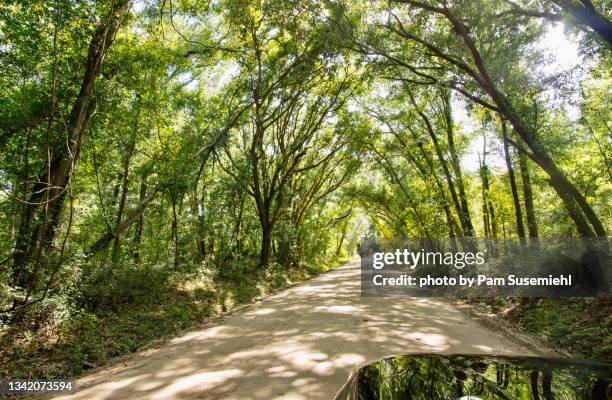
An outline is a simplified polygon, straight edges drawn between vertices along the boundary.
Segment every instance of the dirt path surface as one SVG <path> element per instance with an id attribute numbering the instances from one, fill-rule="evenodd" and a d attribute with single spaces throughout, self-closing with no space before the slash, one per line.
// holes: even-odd
<path id="1" fill-rule="evenodd" d="M 55 399 L 109 400 L 222 399 L 238 400 L 291 399 L 331 399 L 347 378 L 351 370 L 364 361 L 385 355 L 412 352 L 471 353 L 485 354 L 528 355 L 533 353 L 511 339 L 485 327 L 442 299 L 399 297 L 374 298 L 360 297 L 359 264 L 353 262 L 299 285 L 278 293 L 223 319 L 173 339 L 158 348 L 148 350 L 125 362 L 93 373 L 77 381 L 78 392 L 70 396 L 62 396 Z"/>

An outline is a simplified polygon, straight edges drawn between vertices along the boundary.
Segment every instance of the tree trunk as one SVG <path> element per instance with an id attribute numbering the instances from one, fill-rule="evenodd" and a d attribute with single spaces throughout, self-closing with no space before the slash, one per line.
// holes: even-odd
<path id="1" fill-rule="evenodd" d="M 352 213 L 353 207 L 351 204 L 351 208 L 345 218 L 341 233 L 341 236 L 337 244 L 335 255 L 336 257 L 340 256 L 342 250 L 342 246 L 346 237 L 348 225 L 350 221 Z"/>
<path id="2" fill-rule="evenodd" d="M 556 191 L 563 202 L 570 217 L 574 222 L 579 235 L 585 237 L 594 237 L 595 235 L 587 220 L 576 203 L 568 188 L 561 182 L 556 181 L 551 178 L 550 182 L 553 187 L 556 187 Z"/>
<path id="3" fill-rule="evenodd" d="M 591 28 L 602 38 L 607 41 L 608 45 L 612 45 L 612 23 L 603 15 L 596 11 L 590 0 L 582 0 L 582 5 L 577 5 L 581 2 L 573 2 L 570 0 L 551 0 L 556 4 L 571 15 L 578 24 L 585 25 Z"/>
<path id="4" fill-rule="evenodd" d="M 342 230 L 340 238 L 337 243 L 335 254 L 336 257 L 339 257 L 341 253 L 342 247 L 346 234 L 346 224 L 345 224 Z"/>
<path id="5" fill-rule="evenodd" d="M 531 185 L 529 168 L 526 156 L 520 152 L 518 152 L 519 161 L 521 174 L 526 215 L 529 235 L 531 241 L 537 240 L 538 236 L 538 229 L 533 202 L 533 194 Z"/>
<path id="6" fill-rule="evenodd" d="M 489 171 L 486 162 L 486 138 L 485 136 L 483 146 L 483 155 L 480 166 L 480 171 L 482 187 L 483 215 L 483 220 L 485 227 L 485 236 L 494 238 L 498 236 L 498 232 L 494 208 L 489 195 L 490 190 L 489 185 Z"/>
<path id="7" fill-rule="evenodd" d="M 201 205 L 200 198 L 197 187 L 198 183 L 196 182 L 193 187 L 189 197 L 191 210 L 192 215 L 196 216 L 196 224 L 194 238 L 199 259 L 203 259 L 207 253 L 206 248 L 206 242 L 204 226 L 206 224 L 204 212 Z M 202 201 L 204 200 L 204 194 L 201 195 Z"/>
<path id="8" fill-rule="evenodd" d="M 522 244 L 526 244 L 524 224 L 523 223 L 523 218 L 514 170 L 507 139 L 507 129 L 505 121 L 502 119 L 501 123 L 502 127 L 502 134 L 504 153 L 509 177 L 515 212 L 517 233 L 520 239 Z"/>
<path id="9" fill-rule="evenodd" d="M 134 233 L 132 256 L 135 263 L 139 264 L 141 256 L 140 255 L 144 222 L 144 211 L 137 217 Z M 141 178 L 140 188 L 139 193 L 139 204 L 143 203 L 146 197 L 147 185 L 146 179 L 148 178 L 143 174 Z"/>
<path id="10" fill-rule="evenodd" d="M 447 139 L 453 171 L 455 175 L 455 181 L 459 192 L 460 208 L 460 213 L 459 217 L 464 227 L 463 234 L 469 237 L 475 236 L 473 225 L 470 214 L 469 209 L 459 158 L 454 141 L 454 137 L 451 102 L 450 94 L 447 90 L 442 96 L 444 108 L 444 114 L 446 122 L 447 132 Z"/>
<path id="11" fill-rule="evenodd" d="M 439 142 L 428 117 L 418 108 L 411 94 L 410 98 L 414 107 L 424 122 L 428 133 L 432 140 L 436 154 L 442 168 L 450 193 L 453 204 L 460 218 L 460 222 L 465 236 L 472 236 L 472 231 L 469 226 L 470 224 L 465 218 L 465 213 L 464 213 L 458 198 L 452 177 L 445 159 Z"/>
<path id="12" fill-rule="evenodd" d="M 127 145 L 123 168 L 121 188 L 121 196 L 119 197 L 119 201 L 117 211 L 116 221 L 115 225 L 117 226 L 121 224 L 129 187 L 129 171 L 131 159 L 135 148 L 138 119 L 137 115 L 133 133 L 132 131 L 130 141 Z M 117 262 L 120 256 L 121 242 L 120 235 L 117 235 L 114 239 L 112 254 L 112 258 L 113 262 Z"/>
<path id="13" fill-rule="evenodd" d="M 481 186 L 482 208 L 482 212 L 484 233 L 485 237 L 490 237 L 490 233 L 489 212 L 487 204 L 487 198 L 485 180 L 485 159 L 480 159 L 479 155 L 479 163 L 480 169 L 479 173 L 481 180 Z"/>
<path id="14" fill-rule="evenodd" d="M 422 144 L 419 143 L 418 147 L 419 147 L 421 154 L 426 161 L 430 171 L 430 175 L 436 184 L 440 195 L 443 210 L 447 221 L 447 225 L 449 232 L 449 237 L 455 237 L 454 230 L 457 224 L 453 215 L 451 212 L 446 195 L 441 182 L 439 180 L 432 161 L 428 156 Z M 457 210 L 460 215 L 461 211 Z"/>
<path id="15" fill-rule="evenodd" d="M 259 265 L 262 269 L 269 265 L 272 251 L 272 231 L 270 226 L 266 224 L 266 225 L 262 226 L 262 237 L 260 254 Z"/>
<path id="16" fill-rule="evenodd" d="M 498 228 L 497 223 L 494 206 L 493 205 L 491 201 L 489 199 L 488 205 L 489 209 L 489 213 L 491 225 L 491 231 L 493 239 L 498 237 Z"/>
<path id="17" fill-rule="evenodd" d="M 174 268 L 177 269 L 179 262 L 179 258 L 178 235 L 178 223 L 176 207 L 177 199 L 175 196 L 172 196 L 171 203 L 172 201 L 172 216 L 171 233 L 173 242 Z"/>
<path id="18" fill-rule="evenodd" d="M 235 221 L 234 228 L 232 232 L 231 240 L 234 240 L 236 243 L 236 249 L 238 254 L 241 254 L 243 250 L 242 226 L 242 222 L 244 210 L 244 204 L 246 195 L 244 192 L 240 195 L 239 212 L 235 217 Z"/>

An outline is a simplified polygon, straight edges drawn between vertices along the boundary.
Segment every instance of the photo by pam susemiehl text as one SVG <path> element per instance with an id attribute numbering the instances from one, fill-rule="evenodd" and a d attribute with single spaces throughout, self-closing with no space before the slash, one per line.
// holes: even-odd
<path id="1" fill-rule="evenodd" d="M 376 238 L 362 244 L 360 248 L 362 296 L 399 294 L 414 296 L 496 296 L 503 295 L 533 297 L 555 297 L 610 296 L 611 274 L 612 269 L 607 241 L 564 238 L 553 239 L 543 238 L 528 243 L 520 240 L 463 238 L 447 239 L 384 239 Z"/>
<path id="2" fill-rule="evenodd" d="M 394 277 L 386 277 L 381 274 L 377 274 L 372 277 L 374 285 L 379 286 L 416 286 L 420 287 L 439 286 L 453 286 L 457 285 L 470 287 L 475 286 L 572 286 L 572 275 L 566 275 L 542 277 L 518 277 L 514 275 L 509 275 L 506 277 L 492 277 L 484 275 L 479 275 L 476 277 L 471 277 L 460 275 L 457 277 L 451 277 L 447 276 L 441 277 L 434 277 L 430 276 L 422 277 L 415 277 L 405 274 Z"/>

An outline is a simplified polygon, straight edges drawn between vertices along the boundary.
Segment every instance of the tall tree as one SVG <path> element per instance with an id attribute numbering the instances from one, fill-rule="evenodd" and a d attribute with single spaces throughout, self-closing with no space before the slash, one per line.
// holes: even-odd
<path id="1" fill-rule="evenodd" d="M 447 135 L 447 141 L 449 149 L 451 164 L 453 168 L 456 183 L 459 193 L 461 213 L 461 219 L 464 223 L 465 229 L 463 234 L 470 237 L 474 235 L 474 230 L 469 209 L 464 181 L 458 154 L 455 144 L 453 123 L 450 91 L 444 88 L 441 88 L 441 92 L 442 106 Z"/>
<path id="2" fill-rule="evenodd" d="M 524 228 L 522 211 L 518 192 L 512 158 L 511 158 L 507 134 L 507 127 L 505 122 L 502 118 L 501 122 L 502 132 L 502 138 L 504 150 L 504 157 L 505 159 L 509 177 L 512 195 L 515 212 L 517 233 L 522 243 L 526 243 L 525 236 L 525 230 Z"/>
<path id="3" fill-rule="evenodd" d="M 107 15 L 101 18 L 93 33 L 85 61 L 85 66 L 79 92 L 72 105 L 64 130 L 62 143 L 59 147 L 50 151 L 47 164 L 30 191 L 30 196 L 21 218 L 19 233 L 16 238 L 14 257 L 14 280 L 21 287 L 32 287 L 36 282 L 40 266 L 39 259 L 42 253 L 50 250 L 59 224 L 64 202 L 75 164 L 80 154 L 84 133 L 95 106 L 94 95 L 95 83 L 108 50 L 112 44 L 121 22 L 128 9 L 129 0 L 118 0 L 111 3 Z M 26 274 L 26 268 L 32 261 L 35 265 L 30 272 Z M 52 124 L 53 114 L 49 119 L 48 127 Z"/>
<path id="4" fill-rule="evenodd" d="M 259 265 L 263 267 L 268 265 L 271 257 L 274 228 L 287 204 L 287 187 L 293 176 L 317 167 L 329 159 L 324 149 L 330 145 L 330 138 L 324 134 L 323 126 L 329 122 L 329 118 L 343 106 L 352 90 L 352 84 L 350 68 L 342 68 L 333 64 L 321 46 L 325 32 L 324 27 L 314 25 L 306 39 L 298 37 L 293 24 L 281 29 L 271 27 L 270 22 L 280 17 L 253 12 L 248 9 L 238 8 L 232 16 L 234 23 L 239 27 L 238 36 L 244 46 L 240 62 L 246 73 L 246 102 L 250 110 L 245 124 L 240 128 L 250 175 L 247 190 L 254 200 L 261 228 L 261 245 Z M 230 150 L 225 153 L 235 169 L 239 169 Z M 298 18 L 293 23 L 306 23 Z M 311 154 L 318 154 L 318 158 L 312 158 Z"/>
<path id="5" fill-rule="evenodd" d="M 487 10 L 483 9 L 479 11 L 480 16 L 471 27 L 463 16 L 469 10 L 458 6 L 438 5 L 434 3 L 412 0 L 399 0 L 395 2 L 409 5 L 408 10 L 421 11 L 441 17 L 436 26 L 444 37 L 423 34 L 420 25 L 408 26 L 403 23 L 401 16 L 392 10 L 389 21 L 385 26 L 389 32 L 419 48 L 419 52 L 430 58 L 431 69 L 435 70 L 440 62 L 467 80 L 458 85 L 457 80 L 431 76 L 423 66 L 418 67 L 391 54 L 384 49 L 372 49 L 415 75 L 413 82 L 442 85 L 451 88 L 465 95 L 470 99 L 499 113 L 508 121 L 529 151 L 530 156 L 549 176 L 551 185 L 565 204 L 567 212 L 574 222 L 580 235 L 588 237 L 597 236 L 606 236 L 606 231 L 601 221 L 585 197 L 558 167 L 539 137 L 518 110 L 515 105 L 501 89 L 492 76 L 490 68 L 487 64 L 492 55 L 484 56 L 479 48 L 484 44 L 479 41 L 479 34 L 486 35 L 495 26 L 487 27 L 493 21 L 487 18 Z M 476 93 L 469 93 L 476 87 L 492 100 L 493 104 L 490 104 Z M 431 56 L 438 61 L 431 64 Z M 468 9 L 477 12 L 472 7 Z"/>
<path id="6" fill-rule="evenodd" d="M 538 239 L 538 227 L 534 207 L 532 186 L 527 157 L 523 153 L 518 154 L 521 176 L 526 216 L 529 235 L 532 241 Z"/>

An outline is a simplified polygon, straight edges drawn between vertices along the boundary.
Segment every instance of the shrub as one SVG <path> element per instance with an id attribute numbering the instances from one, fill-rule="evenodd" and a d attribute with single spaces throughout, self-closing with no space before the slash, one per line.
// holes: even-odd
<path id="1" fill-rule="evenodd" d="M 168 288 L 170 273 L 168 269 L 160 266 L 142 265 L 137 265 L 130 263 L 109 265 L 96 269 L 89 274 L 84 274 L 81 289 L 81 306 L 90 310 L 108 310 L 117 311 L 121 306 L 137 304 L 151 304 L 159 301 Z"/>

